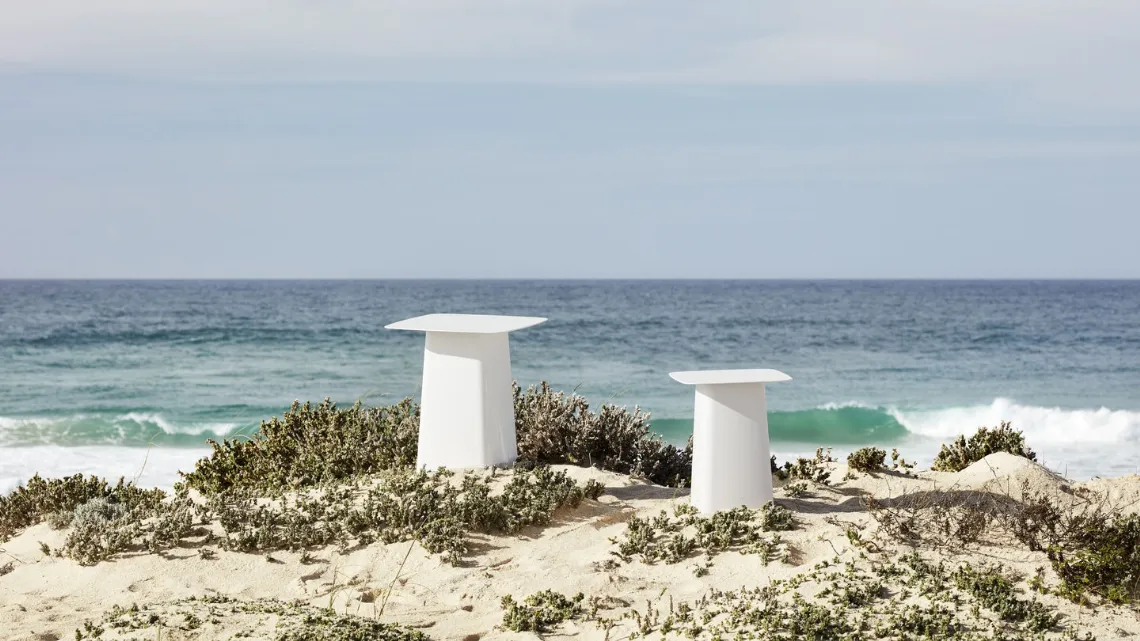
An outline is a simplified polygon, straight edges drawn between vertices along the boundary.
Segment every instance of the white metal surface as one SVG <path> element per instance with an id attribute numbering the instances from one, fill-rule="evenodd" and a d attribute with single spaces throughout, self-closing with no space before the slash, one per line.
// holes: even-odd
<path id="1" fill-rule="evenodd" d="M 792 380 L 789 376 L 775 370 L 720 370 L 700 372 L 675 372 L 670 375 L 677 381 L 695 386 L 692 486 L 691 503 L 701 512 L 706 514 L 742 506 L 757 508 L 771 501 L 773 496 L 765 390 L 765 383 Z"/>
<path id="2" fill-rule="evenodd" d="M 385 329 L 436 332 L 479 334 L 506 333 L 537 325 L 548 320 L 544 318 L 531 317 L 464 314 L 429 314 L 389 324 Z"/>
<path id="3" fill-rule="evenodd" d="M 790 376 L 777 370 L 769 369 L 733 369 L 731 370 L 706 370 L 675 372 L 669 374 L 673 379 L 681 383 L 691 385 L 710 384 L 708 385 L 743 383 L 771 383 L 791 380 Z"/>
<path id="4" fill-rule="evenodd" d="M 390 324 L 387 329 L 426 331 L 417 466 L 430 469 L 482 467 L 512 463 L 517 455 L 508 332 L 536 325 L 546 320 L 542 318 L 451 314 L 432 314 Z"/>

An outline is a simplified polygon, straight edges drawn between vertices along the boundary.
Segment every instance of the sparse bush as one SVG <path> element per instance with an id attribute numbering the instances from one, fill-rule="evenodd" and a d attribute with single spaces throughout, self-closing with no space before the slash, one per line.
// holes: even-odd
<path id="1" fill-rule="evenodd" d="M 783 491 L 788 497 L 797 498 L 805 496 L 808 494 L 808 487 L 806 483 L 801 481 L 789 483 L 783 487 Z"/>
<path id="2" fill-rule="evenodd" d="M 900 470 L 905 474 L 909 474 L 917 464 L 908 461 L 902 457 L 897 449 L 892 449 L 891 455 L 892 463 L 891 470 Z"/>
<path id="3" fill-rule="evenodd" d="M 1011 581 L 990 568 L 948 570 L 944 563 L 932 564 L 914 552 L 892 559 L 872 561 L 863 556 L 843 563 L 837 558 L 818 563 L 811 570 L 786 579 L 772 579 L 761 587 L 730 590 L 713 589 L 695 601 L 646 599 L 643 606 L 634 606 L 617 618 L 596 617 L 596 611 L 586 615 L 608 634 L 622 622 L 628 622 L 620 638 L 783 639 L 886 639 L 912 641 L 923 639 L 956 639 L 962 641 L 1006 639 L 1023 641 L 1078 637 L 1075 629 L 1064 630 L 1067 636 L 1048 637 L 1045 632 L 1061 623 L 1055 610 L 1031 600 L 1021 600 Z"/>
<path id="4" fill-rule="evenodd" d="M 1140 598 L 1140 514 L 1131 514 L 1126 516 L 1118 515 L 1085 532 L 1078 546 L 1052 545 L 1047 551 L 1054 570 L 1063 582 L 1060 588 L 1061 595 L 1078 602 L 1087 602 L 1091 593 L 1115 603 L 1130 603 Z"/>
<path id="5" fill-rule="evenodd" d="M 934 471 L 958 472 L 989 455 L 998 452 L 1005 452 L 1036 461 L 1036 454 L 1026 446 L 1023 434 L 1019 431 L 1013 429 L 1008 421 L 1003 421 L 998 428 L 991 428 L 982 427 L 968 439 L 961 435 L 950 445 L 943 445 L 932 466 Z"/>
<path id="6" fill-rule="evenodd" d="M 763 533 L 789 530 L 795 528 L 795 520 L 790 510 L 773 503 L 754 511 L 744 507 L 718 512 L 703 518 L 691 505 L 677 505 L 671 517 L 665 510 L 653 518 L 631 517 L 622 537 L 609 540 L 618 547 L 610 553 L 625 563 L 630 563 L 636 555 L 644 563 L 650 564 L 660 561 L 673 565 L 702 552 L 710 557 L 722 551 L 733 550 L 761 555 L 766 562 L 773 558 L 783 542 L 778 536 L 766 537 Z"/>
<path id="7" fill-rule="evenodd" d="M 162 631 L 174 631 L 174 638 L 184 638 L 184 632 L 197 630 L 205 621 L 241 630 L 233 638 L 252 637 L 288 641 L 428 641 L 422 632 L 402 626 L 347 614 L 339 614 L 329 609 L 269 599 L 243 601 L 219 595 L 178 600 L 170 603 L 153 603 L 142 606 L 134 605 L 129 607 L 115 606 L 97 622 L 87 621 L 75 634 L 76 641 L 103 639 L 118 633 L 115 638 L 140 638 L 150 639 L 167 638 Z M 142 637 L 134 637 L 133 632 L 143 633 Z"/>
<path id="8" fill-rule="evenodd" d="M 1012 622 L 1025 622 L 1030 629 L 1037 632 L 1048 630 L 1057 624 L 1059 616 L 1051 609 L 1034 600 L 1027 601 L 1017 598 L 1018 591 L 1012 581 L 1001 573 L 997 567 L 984 567 L 976 569 L 966 563 L 957 569 L 953 576 L 954 582 L 959 589 L 971 595 L 984 607 L 998 615 L 1002 620 Z"/>
<path id="9" fill-rule="evenodd" d="M 526 527 L 548 525 L 555 511 L 563 507 L 577 507 L 583 498 L 596 499 L 604 490 L 597 482 L 579 486 L 563 472 L 556 472 L 545 466 L 529 470 L 515 469 L 499 494 L 493 493 L 493 476 L 467 473 L 458 485 L 451 482 L 452 473 L 444 470 L 432 473 L 407 471 L 378 479 L 375 483 L 340 484 L 313 496 L 285 497 L 268 506 L 252 493 L 219 495 L 210 499 L 206 512 L 218 520 L 225 533 L 221 545 L 227 549 L 250 552 L 282 549 L 297 550 L 331 544 L 346 546 L 355 541 L 366 544 L 376 540 L 386 543 L 415 540 L 430 552 L 443 554 L 447 562 L 459 565 L 468 551 L 468 532 L 514 534 Z"/>
<path id="10" fill-rule="evenodd" d="M 799 480 L 810 481 L 822 485 L 829 485 L 830 472 L 825 465 L 836 461 L 831 455 L 831 449 L 818 448 L 813 459 L 798 458 L 795 463 L 785 462 L 782 467 L 777 465 L 775 455 L 771 456 L 770 462 L 772 474 L 779 480 Z"/>
<path id="11" fill-rule="evenodd" d="M 848 456 L 847 461 L 849 468 L 853 470 L 866 473 L 870 473 L 880 471 L 884 469 L 886 454 L 885 450 L 872 447 L 864 447 L 852 453 Z"/>
<path id="12" fill-rule="evenodd" d="M 583 606 L 584 596 L 581 592 L 571 598 L 550 590 L 545 590 L 526 597 L 523 604 L 517 603 L 510 594 L 501 598 L 501 606 L 504 611 L 502 624 L 505 629 L 513 631 L 524 631 L 545 632 L 566 621 L 581 616 L 585 611 Z"/>
<path id="13" fill-rule="evenodd" d="M 1027 481 L 1022 481 L 1020 492 L 950 491 L 917 492 L 887 500 L 869 499 L 870 512 L 886 535 L 900 539 L 911 545 L 923 544 L 938 548 L 967 548 L 976 544 L 1000 545 L 1015 539 L 1030 550 L 1046 553 L 1060 581 L 1057 593 L 1078 603 L 1092 604 L 1097 597 L 1116 603 L 1131 603 L 1140 599 L 1140 514 L 1122 514 L 1106 495 L 1085 490 L 1073 491 L 1066 487 L 1052 495 L 1033 491 Z M 1043 579 L 1039 576 L 1032 582 L 1037 589 L 1044 589 Z"/>

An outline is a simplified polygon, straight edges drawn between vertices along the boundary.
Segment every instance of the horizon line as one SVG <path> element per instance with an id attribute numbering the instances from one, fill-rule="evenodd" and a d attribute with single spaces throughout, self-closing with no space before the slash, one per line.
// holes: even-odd
<path id="1" fill-rule="evenodd" d="M 65 277 L 0 277 L 0 282 L 1139 282 L 1140 277 L 1120 277 L 175 277 L 105 277 L 87 278 Z"/>

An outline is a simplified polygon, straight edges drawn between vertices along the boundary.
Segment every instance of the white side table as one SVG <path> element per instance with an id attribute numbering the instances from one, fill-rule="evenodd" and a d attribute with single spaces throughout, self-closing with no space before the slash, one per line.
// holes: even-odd
<path id="1" fill-rule="evenodd" d="M 771 501 L 773 497 L 769 439 L 764 384 L 792 380 L 788 375 L 772 369 L 742 369 L 675 372 L 669 375 L 680 383 L 696 386 L 694 413 L 693 453 L 691 504 L 704 514 L 743 506 L 757 508 Z"/>
<path id="2" fill-rule="evenodd" d="M 386 329 L 426 331 L 417 467 L 429 469 L 483 467 L 511 463 L 517 458 L 517 448 L 508 333 L 544 322 L 546 318 L 461 314 L 430 314 L 387 325 Z"/>

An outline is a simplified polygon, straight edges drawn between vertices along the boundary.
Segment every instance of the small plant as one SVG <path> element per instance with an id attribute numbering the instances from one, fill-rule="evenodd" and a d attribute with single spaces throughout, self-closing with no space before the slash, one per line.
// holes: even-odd
<path id="1" fill-rule="evenodd" d="M 886 456 L 886 452 L 884 450 L 872 447 L 864 447 L 850 454 L 847 459 L 848 467 L 853 470 L 865 473 L 871 473 L 883 470 Z"/>
<path id="2" fill-rule="evenodd" d="M 892 463 L 891 468 L 893 470 L 900 471 L 908 475 L 917 465 L 913 462 L 909 462 L 902 457 L 897 449 L 892 449 L 891 456 Z"/>
<path id="3" fill-rule="evenodd" d="M 822 485 L 829 485 L 830 471 L 826 468 L 826 464 L 835 462 L 830 449 L 818 448 L 813 459 L 798 458 L 795 463 L 785 462 L 783 466 L 777 466 L 776 457 L 772 456 L 770 461 L 772 473 L 778 480 L 800 480 L 813 482 Z"/>
<path id="4" fill-rule="evenodd" d="M 1024 437 L 1020 431 L 1013 430 L 1009 421 L 1002 421 L 999 427 L 993 429 L 982 427 L 968 439 L 960 435 L 951 445 L 943 445 L 932 466 L 934 471 L 958 472 L 989 455 L 998 452 L 1005 452 L 1036 461 L 1036 454 L 1025 445 Z"/>
<path id="5" fill-rule="evenodd" d="M 664 511 L 654 518 L 633 517 L 629 520 L 623 536 L 609 539 L 618 547 L 610 553 L 624 563 L 629 563 L 637 556 L 644 563 L 650 564 L 661 561 L 672 565 L 703 552 L 709 559 L 720 551 L 735 550 L 748 554 L 758 554 L 767 562 L 776 557 L 782 542 L 778 536 L 769 538 L 764 533 L 788 530 L 795 528 L 794 517 L 790 510 L 776 504 L 767 504 L 757 511 L 743 507 L 717 512 L 707 517 L 699 516 L 691 505 L 677 505 L 671 515 Z"/>
<path id="6" fill-rule="evenodd" d="M 807 483 L 800 481 L 789 483 L 784 486 L 783 490 L 786 496 L 793 498 L 798 498 L 806 496 L 809 492 Z"/>
<path id="7" fill-rule="evenodd" d="M 13 562 L 9 562 L 0 566 L 0 576 L 4 576 L 14 571 L 14 566 Z"/>
<path id="8" fill-rule="evenodd" d="M 585 610 L 582 604 L 585 598 L 581 592 L 571 598 L 550 590 L 545 590 L 526 597 L 523 604 L 517 603 L 510 594 L 501 598 L 501 606 L 504 611 L 502 624 L 505 629 L 513 631 L 524 631 L 545 632 L 568 620 L 580 617 Z"/>
<path id="9" fill-rule="evenodd" d="M 279 641 L 428 641 L 422 632 L 402 626 L 345 614 L 338 614 L 329 609 L 268 599 L 245 601 L 217 595 L 127 607 L 115 606 L 97 622 L 87 621 L 75 634 L 76 641 L 86 641 L 104 638 L 112 631 L 145 633 L 142 637 L 132 635 L 128 638 L 162 638 L 162 630 L 182 631 L 175 638 L 201 638 L 195 632 L 208 621 L 213 624 L 228 623 L 241 631 L 233 637 L 263 638 Z"/>
<path id="10" fill-rule="evenodd" d="M 997 614 L 1002 620 L 1012 622 L 1025 622 L 1030 630 L 1040 632 L 1053 628 L 1059 620 L 1059 616 L 1049 608 L 1036 601 L 1027 601 L 1019 599 L 1013 582 L 994 567 L 985 567 L 977 569 L 967 564 L 961 567 L 954 573 L 953 578 L 958 588 L 974 597 L 980 605 Z"/>

